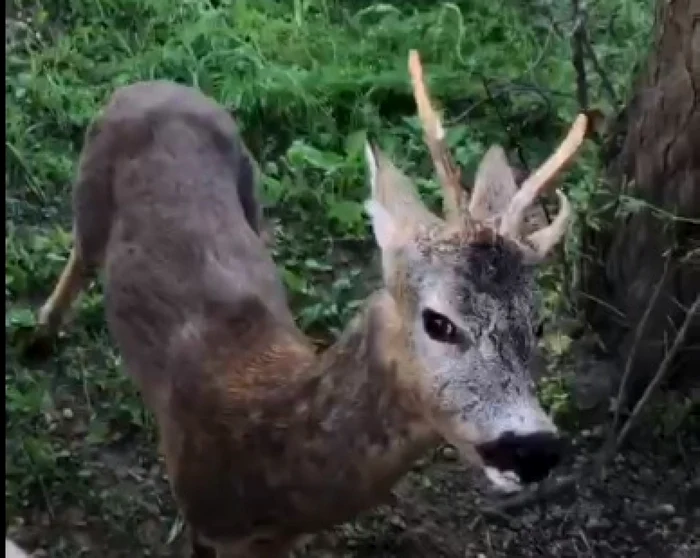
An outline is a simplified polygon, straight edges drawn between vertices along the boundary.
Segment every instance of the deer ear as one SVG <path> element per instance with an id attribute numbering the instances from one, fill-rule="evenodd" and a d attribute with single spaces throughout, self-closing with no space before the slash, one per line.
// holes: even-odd
<path id="1" fill-rule="evenodd" d="M 397 227 L 405 229 L 411 229 L 419 223 L 426 223 L 439 220 L 422 203 L 410 179 L 399 170 L 391 161 L 376 145 L 365 143 L 365 157 L 370 181 L 371 193 L 371 199 L 379 204 L 393 219 Z"/>
<path id="2" fill-rule="evenodd" d="M 365 202 L 365 209 L 369 215 L 377 244 L 383 252 L 395 245 L 398 238 L 397 221 L 381 200 L 386 199 L 385 186 L 384 182 L 380 180 L 382 170 L 379 165 L 382 155 L 380 151 L 368 142 L 365 142 L 365 155 L 371 190 L 371 198 Z"/>
<path id="3" fill-rule="evenodd" d="M 369 215 L 371 220 L 374 235 L 381 252 L 382 276 L 386 283 L 390 282 L 395 270 L 396 257 L 400 250 L 404 245 L 405 237 L 397 225 L 395 218 L 390 213 L 382 204 L 375 200 L 368 200 L 365 204 L 365 208 Z"/>
<path id="4" fill-rule="evenodd" d="M 470 200 L 469 211 L 470 217 L 477 221 L 488 220 L 502 213 L 507 208 L 510 201 L 517 191 L 517 187 L 514 176 L 503 149 L 499 146 L 491 146 L 480 162 L 476 175 L 474 189 Z"/>
<path id="5" fill-rule="evenodd" d="M 365 202 L 365 208 L 370 217 L 373 231 L 377 244 L 382 251 L 397 247 L 399 243 L 399 232 L 396 221 L 389 211 L 376 200 L 369 200 Z"/>

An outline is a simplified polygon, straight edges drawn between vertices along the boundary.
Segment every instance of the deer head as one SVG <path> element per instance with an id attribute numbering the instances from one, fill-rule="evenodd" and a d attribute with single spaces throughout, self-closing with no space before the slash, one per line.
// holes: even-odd
<path id="1" fill-rule="evenodd" d="M 534 268 L 565 235 L 571 209 L 566 197 L 559 191 L 560 210 L 551 224 L 526 236 L 521 232 L 525 212 L 571 159 L 581 145 L 590 124 L 587 115 L 579 115 L 566 138 L 556 152 L 518 188 L 502 148 L 495 146 L 488 149 L 479 166 L 470 200 L 461 185 L 460 172 L 446 146 L 443 126 L 429 99 L 418 54 L 412 51 L 408 60 L 415 98 L 424 134 L 443 191 L 444 218 L 437 217 L 424 206 L 410 182 L 375 144 L 365 146 L 371 185 L 371 198 L 366 204 L 376 241 L 381 251 L 384 283 L 394 300 L 405 329 L 406 357 L 413 371 L 411 383 L 426 410 L 426 418 L 443 437 L 460 449 L 464 456 L 484 467 L 490 480 L 503 490 L 517 490 L 521 485 L 543 479 L 559 460 L 561 442 L 555 426 L 538 402 L 528 366 L 535 344 Z"/>

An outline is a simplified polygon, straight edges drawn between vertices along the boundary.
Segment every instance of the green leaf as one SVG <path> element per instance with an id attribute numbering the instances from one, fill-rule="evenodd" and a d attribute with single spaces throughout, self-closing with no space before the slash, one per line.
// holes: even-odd
<path id="1" fill-rule="evenodd" d="M 302 293 L 306 291 L 306 280 L 302 277 L 291 270 L 287 267 L 281 268 L 283 281 L 287 289 L 293 292 Z"/>
<path id="2" fill-rule="evenodd" d="M 307 144 L 300 140 L 295 140 L 287 152 L 287 158 L 292 166 L 301 168 L 306 167 L 310 167 L 325 171 L 330 173 L 334 172 L 343 165 L 344 161 L 340 156 L 334 153 L 326 151 L 321 151 L 312 146 Z"/>
<path id="3" fill-rule="evenodd" d="M 367 140 L 367 134 L 366 130 L 359 130 L 349 134 L 345 140 L 345 150 L 348 157 L 353 160 L 362 158 L 364 155 L 364 146 Z"/>
<path id="4" fill-rule="evenodd" d="M 35 313 L 30 308 L 24 307 L 15 307 L 6 312 L 6 329 L 31 328 L 36 325 Z"/>
<path id="5" fill-rule="evenodd" d="M 329 208 L 329 217 L 336 220 L 346 226 L 354 226 L 363 221 L 363 205 L 357 202 L 348 200 L 341 200 L 333 203 Z"/>

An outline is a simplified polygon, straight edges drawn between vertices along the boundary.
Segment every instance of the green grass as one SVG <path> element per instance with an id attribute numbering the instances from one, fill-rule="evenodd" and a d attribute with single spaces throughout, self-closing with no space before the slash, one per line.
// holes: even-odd
<path id="1" fill-rule="evenodd" d="M 34 319 L 33 311 L 50 291 L 65 261 L 70 245 L 70 187 L 85 128 L 116 86 L 144 79 L 164 78 L 198 86 L 236 114 L 246 140 L 264 170 L 263 194 L 277 237 L 275 255 L 301 326 L 316 337 L 337 334 L 376 278 L 376 266 L 369 266 L 365 255 L 372 246 L 361 205 L 366 195 L 361 143 L 369 133 L 416 179 L 425 197 L 435 204 L 437 189 L 415 117 L 406 68 L 408 48 L 420 49 L 434 96 L 445 109 L 451 143 L 458 160 L 470 174 L 490 142 L 520 149 L 531 167 L 544 158 L 576 114 L 575 78 L 570 59 L 568 5 L 477 0 L 440 4 L 426 1 L 373 3 L 344 1 L 67 0 L 63 1 L 14 1 L 20 20 L 32 16 L 28 29 L 17 26 L 6 56 L 6 504 L 8 523 L 48 524 L 36 536 L 38 541 L 51 541 L 56 556 L 77 556 L 85 544 L 66 536 L 67 529 L 79 530 L 88 515 L 104 527 L 104 534 L 87 536 L 127 546 L 136 531 L 144 546 L 138 518 L 165 516 L 166 531 L 175 519 L 156 461 L 154 427 L 130 382 L 119 369 L 119 356 L 107 338 L 99 284 L 84 295 L 50 362 L 31 363 L 20 357 Z M 621 100 L 625 97 L 633 66 L 649 44 L 650 0 L 617 2 L 589 1 L 592 43 Z M 596 226 L 597 162 L 590 147 L 565 181 L 582 223 Z M 565 259 L 542 272 L 545 307 L 550 314 L 567 308 L 565 285 L 574 279 L 579 242 L 573 234 L 564 251 Z M 135 495 L 115 485 L 126 473 L 108 465 L 110 452 L 140 464 L 140 491 Z M 591 97 L 597 105 L 610 112 L 597 75 L 591 73 Z M 564 37 L 553 32 L 550 17 L 557 21 Z"/>

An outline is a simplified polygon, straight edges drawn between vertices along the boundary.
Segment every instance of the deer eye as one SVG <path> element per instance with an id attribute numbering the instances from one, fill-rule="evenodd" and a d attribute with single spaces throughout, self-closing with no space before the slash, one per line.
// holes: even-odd
<path id="1" fill-rule="evenodd" d="M 458 329 L 451 320 L 439 313 L 429 309 L 425 309 L 422 314 L 423 326 L 426 332 L 430 338 L 438 342 L 454 344 L 459 342 L 460 337 Z"/>

